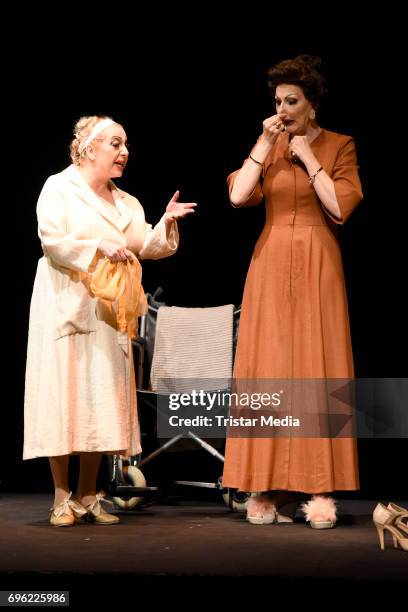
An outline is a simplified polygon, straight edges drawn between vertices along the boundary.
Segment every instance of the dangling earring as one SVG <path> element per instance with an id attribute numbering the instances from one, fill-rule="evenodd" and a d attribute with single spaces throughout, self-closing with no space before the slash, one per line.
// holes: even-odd
<path id="1" fill-rule="evenodd" d="M 312 120 L 314 120 L 316 116 L 316 113 L 314 109 L 313 109 L 311 113 L 310 118 Z"/>

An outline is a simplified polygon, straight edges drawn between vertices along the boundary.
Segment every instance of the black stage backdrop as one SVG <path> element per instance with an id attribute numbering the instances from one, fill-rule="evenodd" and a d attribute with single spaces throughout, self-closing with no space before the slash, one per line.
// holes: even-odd
<path id="1" fill-rule="evenodd" d="M 180 223 L 181 243 L 177 254 L 167 260 L 143 263 L 145 291 L 163 287 L 163 299 L 171 306 L 210 306 L 240 302 L 251 253 L 264 222 L 263 206 L 237 211 L 228 204 L 225 177 L 242 163 L 259 134 L 263 119 L 275 113 L 265 84 L 268 65 L 303 52 L 322 56 L 329 92 L 318 114 L 321 127 L 355 136 L 365 198 L 345 226 L 339 229 L 347 283 L 356 371 L 360 377 L 402 377 L 406 375 L 405 220 L 403 133 L 407 122 L 406 98 L 398 71 L 393 70 L 400 51 L 379 45 L 380 24 L 367 41 L 367 30 L 348 21 L 336 31 L 330 19 L 323 28 L 293 12 L 290 17 L 300 23 L 302 35 L 280 24 L 278 41 L 273 26 L 277 14 L 259 15 L 254 24 L 206 19 L 198 8 L 196 16 L 189 10 L 189 27 L 169 23 L 135 19 L 130 27 L 124 14 L 93 22 L 82 17 L 62 39 L 58 27 L 35 29 L 28 38 L 14 30 L 22 53 L 17 60 L 10 48 L 8 67 L 4 67 L 3 86 L 10 107 L 4 117 L 6 205 L 11 221 L 5 232 L 10 241 L 2 260 L 16 285 L 6 299 L 5 331 L 12 330 L 11 338 L 2 345 L 7 374 L 3 389 L 3 432 L 1 478 L 3 491 L 51 491 L 46 459 L 22 462 L 24 372 L 30 298 L 38 258 L 41 254 L 36 225 L 35 204 L 45 178 L 69 165 L 68 150 L 73 124 L 80 115 L 103 113 L 112 116 L 126 128 L 131 148 L 130 162 L 119 186 L 140 198 L 149 221 L 156 224 L 173 192 L 179 188 L 181 201 L 198 201 L 198 212 Z M 362 496 L 402 498 L 407 490 L 401 476 L 406 440 L 359 440 Z M 56 27 L 62 18 L 54 16 Z"/>

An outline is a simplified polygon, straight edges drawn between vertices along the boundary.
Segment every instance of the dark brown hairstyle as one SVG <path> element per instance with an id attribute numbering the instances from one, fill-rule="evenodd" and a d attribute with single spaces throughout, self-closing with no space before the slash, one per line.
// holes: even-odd
<path id="1" fill-rule="evenodd" d="M 317 108 L 320 101 L 326 92 L 324 78 L 321 72 L 321 61 L 320 57 L 303 54 L 292 59 L 284 60 L 268 69 L 268 88 L 274 97 L 277 85 L 286 84 L 293 84 L 301 87 L 307 100 L 312 104 L 314 108 Z"/>

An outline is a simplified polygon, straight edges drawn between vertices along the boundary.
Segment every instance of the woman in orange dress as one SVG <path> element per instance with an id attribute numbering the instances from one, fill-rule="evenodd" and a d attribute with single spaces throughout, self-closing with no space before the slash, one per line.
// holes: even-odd
<path id="1" fill-rule="evenodd" d="M 262 133 L 241 169 L 233 173 L 228 180 L 232 206 L 239 207 L 256 205 L 265 199 L 266 223 L 255 247 L 245 285 L 234 373 L 234 379 L 351 379 L 354 375 L 346 292 L 340 250 L 335 235 L 335 224 L 343 224 L 362 198 L 353 138 L 323 129 L 317 123 L 316 112 L 325 88 L 318 58 L 303 55 L 281 62 L 269 70 L 269 84 L 275 96 L 276 114 L 264 120 Z M 314 496 L 303 508 L 313 527 L 332 527 L 337 520 L 334 500 L 327 494 L 336 490 L 355 490 L 359 488 L 356 440 L 352 437 L 297 437 L 293 433 L 286 437 L 227 437 L 223 482 L 225 486 L 255 493 L 248 504 L 247 519 L 256 524 L 279 522 L 279 509 L 295 491 Z"/>

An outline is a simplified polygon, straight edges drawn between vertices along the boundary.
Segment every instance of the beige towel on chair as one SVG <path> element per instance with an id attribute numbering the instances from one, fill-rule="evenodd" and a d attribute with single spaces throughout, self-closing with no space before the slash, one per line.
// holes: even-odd
<path id="1" fill-rule="evenodd" d="M 194 389 L 213 390 L 227 388 L 232 374 L 233 342 L 233 304 L 217 307 L 201 308 L 162 307 L 158 310 L 154 351 L 151 370 L 151 389 L 164 393 L 179 392 L 188 392 Z"/>

